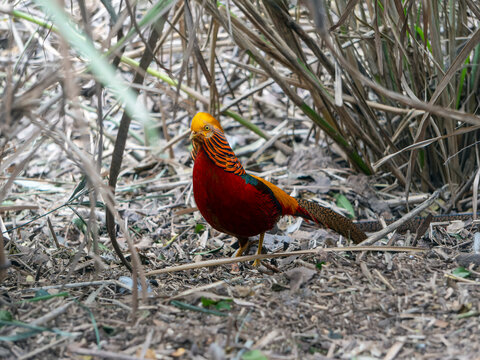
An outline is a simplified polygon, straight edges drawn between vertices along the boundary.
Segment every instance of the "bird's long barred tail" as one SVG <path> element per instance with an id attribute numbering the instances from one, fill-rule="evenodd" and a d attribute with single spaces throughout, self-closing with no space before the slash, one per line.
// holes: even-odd
<path id="1" fill-rule="evenodd" d="M 364 232 L 359 229 L 351 220 L 341 215 L 330 209 L 309 201 L 301 199 L 297 199 L 298 203 L 301 208 L 297 215 L 309 220 L 311 220 L 325 227 L 332 229 L 338 233 L 352 240 L 356 245 L 367 238 Z"/>

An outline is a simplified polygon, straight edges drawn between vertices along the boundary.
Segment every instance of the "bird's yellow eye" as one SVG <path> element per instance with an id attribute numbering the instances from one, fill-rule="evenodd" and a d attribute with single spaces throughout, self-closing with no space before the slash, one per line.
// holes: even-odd
<path id="1" fill-rule="evenodd" d="M 211 129 L 212 128 L 208 125 L 205 125 L 204 128 L 205 131 L 210 131 Z"/>

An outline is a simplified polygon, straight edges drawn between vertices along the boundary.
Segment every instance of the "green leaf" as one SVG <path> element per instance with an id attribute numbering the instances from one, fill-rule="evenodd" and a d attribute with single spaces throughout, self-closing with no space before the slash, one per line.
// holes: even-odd
<path id="1" fill-rule="evenodd" d="M 0 336 L 0 341 L 7 342 L 14 342 L 23 340 L 36 335 L 40 332 L 35 330 L 34 330 L 32 331 L 23 332 L 10 336 Z"/>
<path id="2" fill-rule="evenodd" d="M 252 350 L 243 354 L 241 358 L 243 360 L 268 360 L 268 358 L 259 350 Z"/>
<path id="3" fill-rule="evenodd" d="M 86 187 L 87 183 L 87 179 L 86 176 L 82 176 L 82 178 L 74 190 L 68 201 L 69 202 L 72 200 L 77 198 L 78 197 L 77 194 L 80 195 L 85 192 L 83 191 L 88 189 Z"/>
<path id="4" fill-rule="evenodd" d="M 100 349 L 100 334 L 98 326 L 94 315 L 91 309 L 80 302 L 76 300 L 75 302 L 82 308 L 86 311 L 89 316 L 91 322 L 93 327 L 97 345 L 98 349 Z"/>
<path id="5" fill-rule="evenodd" d="M 201 298 L 201 302 L 204 307 L 208 307 L 217 304 L 215 303 L 217 302 L 212 299 L 207 298 L 203 297 Z"/>
<path id="6" fill-rule="evenodd" d="M 103 330 L 104 330 L 107 335 L 111 336 L 115 335 L 117 331 L 116 332 L 116 328 L 113 327 L 108 325 L 103 325 L 101 326 Z"/>
<path id="7" fill-rule="evenodd" d="M 70 293 L 66 292 L 62 292 L 55 294 L 49 294 L 47 291 L 47 294 L 39 295 L 37 294 L 40 292 L 37 292 L 36 296 L 33 298 L 20 301 L 20 303 L 35 302 L 39 301 L 48 300 L 55 297 L 68 297 Z"/>
<path id="8" fill-rule="evenodd" d="M 214 305 L 217 310 L 230 310 L 231 308 L 231 303 L 234 301 L 231 299 L 222 299 L 217 301 L 215 300 L 204 297 L 202 297 L 201 300 L 202 305 L 207 308 Z"/>
<path id="9" fill-rule="evenodd" d="M 465 278 L 470 276 L 471 274 L 468 270 L 463 267 L 458 267 L 452 271 L 452 274 L 458 277 Z"/>
<path id="10" fill-rule="evenodd" d="M 104 243 L 99 242 L 98 245 L 99 249 L 104 252 L 110 253 L 114 252 L 112 250 L 103 244 Z"/>
<path id="11" fill-rule="evenodd" d="M 230 310 L 231 308 L 232 299 L 225 299 L 218 301 L 216 305 L 215 306 L 217 310 Z"/>
<path id="12" fill-rule="evenodd" d="M 476 317 L 480 316 L 480 312 L 472 310 L 458 315 L 457 314 L 457 319 L 462 319 L 472 317 Z"/>
<path id="13" fill-rule="evenodd" d="M 325 264 L 325 261 L 322 261 L 320 262 L 315 265 L 318 270 L 321 270 L 323 265 Z"/>
<path id="14" fill-rule="evenodd" d="M 193 255 L 203 255 L 215 253 L 223 249 L 224 245 L 223 244 L 217 248 L 205 251 L 197 252 L 193 253 Z"/>
<path id="15" fill-rule="evenodd" d="M 338 340 L 343 338 L 343 335 L 341 333 L 335 332 L 330 329 L 329 332 L 328 337 L 331 339 Z"/>
<path id="16" fill-rule="evenodd" d="M 5 321 L 11 321 L 13 318 L 12 314 L 9 311 L 5 310 L 0 310 L 0 320 Z"/>
<path id="17" fill-rule="evenodd" d="M 204 230 L 205 228 L 206 227 L 202 224 L 198 223 L 199 224 L 196 224 L 194 231 L 197 234 Z"/>
<path id="18" fill-rule="evenodd" d="M 16 179 L 18 180 L 14 180 L 14 183 L 25 188 L 39 191 L 52 193 L 65 192 L 66 190 L 54 184 L 41 182 L 27 179 L 27 180 L 23 179 L 20 180 Z"/>
<path id="19" fill-rule="evenodd" d="M 349 200 L 342 194 L 338 193 L 339 194 L 335 194 L 334 197 L 336 200 L 336 205 L 348 211 L 349 217 L 354 218 L 355 216 L 355 212 L 353 207 Z"/>
<path id="20" fill-rule="evenodd" d="M 323 349 L 312 346 L 308 349 L 308 352 L 311 354 L 319 353 L 323 353 L 324 352 Z"/>
<path id="21" fill-rule="evenodd" d="M 201 312 L 208 314 L 219 316 L 227 316 L 227 314 L 214 310 L 206 309 L 192 305 L 190 304 L 175 300 L 171 300 L 170 304 L 179 308 L 189 310 Z"/>
<path id="22" fill-rule="evenodd" d="M 78 230 L 84 234 L 86 233 L 87 227 L 84 220 L 78 217 L 76 217 L 73 219 L 73 223 L 77 228 Z"/>
<path id="23" fill-rule="evenodd" d="M 66 336 L 70 337 L 75 335 L 74 334 L 67 332 L 62 331 L 54 328 L 48 328 L 40 326 L 33 325 L 14 320 L 10 321 L 0 320 L 0 327 L 5 325 L 18 327 L 21 328 L 25 328 L 31 330 L 27 332 L 18 333 L 12 336 L 0 336 L 0 341 L 17 341 L 25 339 L 29 337 L 34 336 L 39 333 L 45 331 L 51 332 L 61 336 Z"/>
<path id="24" fill-rule="evenodd" d="M 418 154 L 419 164 L 420 162 L 420 168 L 422 168 L 423 169 L 425 165 L 425 150 L 423 149 L 419 149 Z"/>
<path id="25" fill-rule="evenodd" d="M 34 297 L 36 298 L 50 295 L 50 294 L 47 290 L 41 289 L 40 289 L 35 292 L 35 296 Z"/>

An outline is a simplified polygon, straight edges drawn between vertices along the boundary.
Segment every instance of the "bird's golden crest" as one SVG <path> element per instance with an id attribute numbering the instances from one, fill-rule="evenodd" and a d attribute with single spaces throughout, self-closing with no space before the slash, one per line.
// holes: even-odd
<path id="1" fill-rule="evenodd" d="M 203 112 L 199 112 L 193 117 L 191 125 L 191 132 L 192 130 L 191 138 L 197 138 L 199 137 L 208 138 L 213 135 L 213 130 L 216 129 L 224 132 L 222 127 L 217 119 L 216 119 L 211 115 L 207 113 Z"/>

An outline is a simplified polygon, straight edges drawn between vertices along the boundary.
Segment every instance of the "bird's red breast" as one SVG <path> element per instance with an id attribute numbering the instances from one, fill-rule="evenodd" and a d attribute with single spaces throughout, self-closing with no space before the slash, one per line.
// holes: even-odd
<path id="1" fill-rule="evenodd" d="M 193 191 L 196 204 L 201 213 L 208 223 L 218 230 L 237 237 L 247 237 L 254 236 L 272 229 L 282 214 L 282 207 L 268 191 L 263 192 L 256 187 L 260 181 L 246 174 L 242 176 L 226 171 L 211 160 L 204 149 L 201 146 L 196 155 L 193 171 Z"/>

